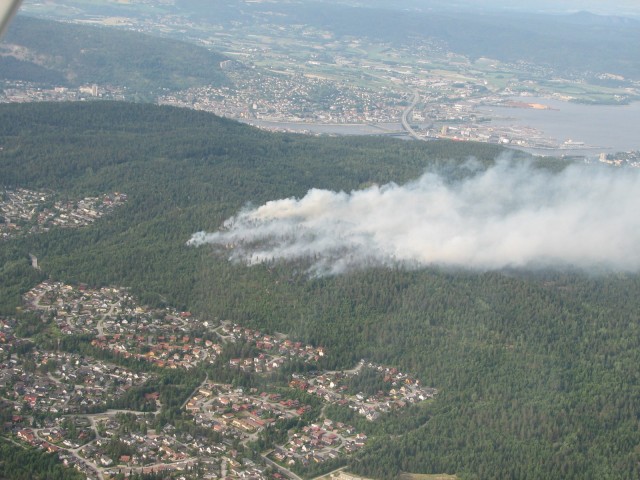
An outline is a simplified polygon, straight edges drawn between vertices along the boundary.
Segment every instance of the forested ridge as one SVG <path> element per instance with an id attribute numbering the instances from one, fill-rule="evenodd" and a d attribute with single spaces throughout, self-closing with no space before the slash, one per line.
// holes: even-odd
<path id="1" fill-rule="evenodd" d="M 165 92 L 208 84 L 219 85 L 227 84 L 228 80 L 219 65 L 226 57 L 202 47 L 171 39 L 153 37 L 141 33 L 102 27 L 77 25 L 22 16 L 17 16 L 3 42 L 7 51 L 0 59 L 0 78 L 16 79 L 24 81 L 65 86 L 79 86 L 85 84 L 113 85 L 127 88 L 129 94 L 137 93 L 143 97 L 161 90 Z M 18 47 L 18 54 L 12 50 L 13 45 Z"/>
<path id="2" fill-rule="evenodd" d="M 129 286 L 143 303 L 175 305 L 205 318 L 230 320 L 266 331 L 286 332 L 293 338 L 327 347 L 326 368 L 349 368 L 362 358 L 399 367 L 439 390 L 435 401 L 380 426 L 375 440 L 350 462 L 352 470 L 379 478 L 393 478 L 401 472 L 456 473 L 462 478 L 640 478 L 640 377 L 639 276 L 627 274 L 590 275 L 579 271 L 528 272 L 516 270 L 476 273 L 458 269 L 424 269 L 376 268 L 333 277 L 309 278 L 304 262 L 278 263 L 250 267 L 228 262 L 226 256 L 208 248 L 186 248 L 185 243 L 195 230 L 214 230 L 246 204 L 303 195 L 312 187 L 350 191 L 373 183 L 406 182 L 429 168 L 458 172 L 450 167 L 472 156 L 489 165 L 502 151 L 499 147 L 466 143 L 410 142 L 373 138 L 320 138 L 267 133 L 204 113 L 147 105 L 101 103 L 0 105 L 0 177 L 4 185 L 54 190 L 70 197 L 116 191 L 128 193 L 129 202 L 89 228 L 46 232 L 0 243 L 0 306 L 5 314 L 14 313 L 21 293 L 48 275 L 67 282 Z M 28 254 L 38 255 L 43 274 L 30 268 Z"/>

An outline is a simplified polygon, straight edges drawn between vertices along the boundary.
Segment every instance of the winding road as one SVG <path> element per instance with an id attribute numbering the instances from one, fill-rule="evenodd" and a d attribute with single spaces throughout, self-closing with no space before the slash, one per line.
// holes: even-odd
<path id="1" fill-rule="evenodd" d="M 409 124 L 408 118 L 411 113 L 420 99 L 420 95 L 418 91 L 414 91 L 414 97 L 411 104 L 405 109 L 402 115 L 401 122 L 404 129 L 405 129 L 409 136 L 417 140 L 425 140 L 417 135 L 417 134 Z"/>

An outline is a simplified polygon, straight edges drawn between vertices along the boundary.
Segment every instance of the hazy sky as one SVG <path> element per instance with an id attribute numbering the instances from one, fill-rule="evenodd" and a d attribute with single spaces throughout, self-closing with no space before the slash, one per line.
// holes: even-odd
<path id="1" fill-rule="evenodd" d="M 640 15 L 640 1 L 636 0 L 453 0 L 445 2 L 438 0 L 408 0 L 392 1 L 378 0 L 378 5 L 388 4 L 399 7 L 408 6 L 416 7 L 421 6 L 436 5 L 444 7 L 483 8 L 495 8 L 509 10 L 562 13 L 581 11 L 589 11 L 596 13 L 610 15 Z"/>

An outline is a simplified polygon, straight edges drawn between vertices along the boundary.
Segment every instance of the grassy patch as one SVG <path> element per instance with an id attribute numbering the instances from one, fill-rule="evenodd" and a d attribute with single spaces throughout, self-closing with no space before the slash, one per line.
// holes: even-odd
<path id="1" fill-rule="evenodd" d="M 458 477 L 454 475 L 444 474 L 416 474 L 404 473 L 400 475 L 399 480 L 457 480 Z"/>

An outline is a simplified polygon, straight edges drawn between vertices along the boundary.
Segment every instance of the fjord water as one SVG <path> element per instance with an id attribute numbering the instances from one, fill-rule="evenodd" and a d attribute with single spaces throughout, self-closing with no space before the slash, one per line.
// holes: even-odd
<path id="1" fill-rule="evenodd" d="M 535 97 L 513 97 L 514 101 L 543 104 L 551 108 L 547 110 L 527 108 L 495 107 L 480 107 L 478 110 L 488 116 L 493 116 L 495 124 L 512 124 L 532 127 L 555 139 L 560 143 L 568 141 L 584 143 L 585 146 L 599 147 L 596 149 L 582 149 L 576 145 L 569 150 L 558 150 L 559 153 L 580 153 L 594 155 L 600 152 L 611 152 L 640 150 L 640 134 L 638 130 L 640 123 L 640 101 L 626 105 L 592 105 L 568 102 L 554 99 Z M 541 150 L 540 153 L 555 153 L 556 151 Z"/>

